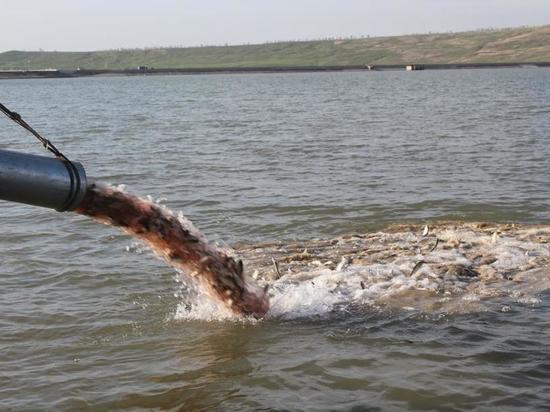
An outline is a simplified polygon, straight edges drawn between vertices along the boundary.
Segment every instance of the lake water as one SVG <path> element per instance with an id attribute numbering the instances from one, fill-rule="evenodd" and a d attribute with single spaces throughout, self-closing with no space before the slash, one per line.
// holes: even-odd
<path id="1" fill-rule="evenodd" d="M 167 76 L 18 80 L 0 81 L 0 101 L 23 117 L 71 158 L 83 162 L 89 175 L 143 196 L 150 195 L 172 209 L 183 211 L 211 240 L 225 246 L 237 243 L 285 242 L 377 231 L 392 223 L 454 220 L 550 224 L 550 69 L 483 70 Z M 127 236 L 80 216 L 1 202 L 0 265 L 0 410 L 102 410 L 125 409 L 283 410 L 472 409 L 545 410 L 550 403 L 550 292 L 535 290 L 531 301 L 463 313 L 451 313 L 369 307 L 342 311 L 315 299 L 307 311 L 293 312 L 292 305 L 258 323 L 181 314 L 185 291 L 176 273 Z M 0 148 L 43 154 L 35 139 L 5 118 L 0 121 Z"/>

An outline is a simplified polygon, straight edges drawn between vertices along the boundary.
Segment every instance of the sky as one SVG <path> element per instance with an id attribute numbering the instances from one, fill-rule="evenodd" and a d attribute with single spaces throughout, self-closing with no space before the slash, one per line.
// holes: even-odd
<path id="1" fill-rule="evenodd" d="M 178 0 L 0 0 L 0 52 L 11 50 L 38 50 L 77 51 L 169 46 L 189 46 L 258 43 L 287 40 L 305 40 L 330 37 L 366 36 L 380 36 L 419 33 L 473 30 L 480 28 L 496 28 L 550 24 L 550 0 Z"/>

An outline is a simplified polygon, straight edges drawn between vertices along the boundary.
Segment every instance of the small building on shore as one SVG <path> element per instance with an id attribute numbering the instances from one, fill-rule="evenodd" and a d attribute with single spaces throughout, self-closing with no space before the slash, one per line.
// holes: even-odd
<path id="1" fill-rule="evenodd" d="M 405 69 L 407 70 L 405 71 L 411 71 L 424 70 L 423 66 L 419 65 L 412 64 L 410 65 L 406 65 Z"/>

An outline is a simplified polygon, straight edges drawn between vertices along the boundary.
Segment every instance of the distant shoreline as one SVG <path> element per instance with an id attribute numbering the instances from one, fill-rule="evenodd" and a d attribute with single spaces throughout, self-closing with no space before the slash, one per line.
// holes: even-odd
<path id="1" fill-rule="evenodd" d="M 255 73 L 289 73 L 314 72 L 361 71 L 392 71 L 407 70 L 411 71 L 432 70 L 483 69 L 500 68 L 531 68 L 550 67 L 550 62 L 521 62 L 507 63 L 460 63 L 438 64 L 417 64 L 405 65 L 401 64 L 383 65 L 376 65 L 370 66 L 364 65 L 298 66 L 221 67 L 209 68 L 141 68 L 120 70 L 102 69 L 95 69 L 59 70 L 55 69 L 33 70 L 0 70 L 0 79 L 61 78 L 93 77 L 102 76 L 128 76 L 151 75 L 176 75 L 209 74 L 232 74 Z"/>
<path id="2" fill-rule="evenodd" d="M 407 65 L 416 65 L 428 69 L 500 68 L 528 66 L 548 66 L 550 62 L 550 25 L 540 26 L 482 30 L 459 32 L 416 34 L 383 37 L 329 38 L 306 41 L 285 41 L 259 44 L 189 47 L 165 47 L 84 51 L 31 51 L 11 50 L 0 52 L 0 72 L 2 77 L 74 77 L 106 75 L 248 73 L 313 72 L 355 70 L 368 70 L 369 65 L 376 70 L 402 70 Z"/>

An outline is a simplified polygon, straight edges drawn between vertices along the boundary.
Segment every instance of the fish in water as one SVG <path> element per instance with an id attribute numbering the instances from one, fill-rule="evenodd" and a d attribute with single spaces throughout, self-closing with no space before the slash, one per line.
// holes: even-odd
<path id="1" fill-rule="evenodd" d="M 149 201 L 127 193 L 117 188 L 99 183 L 89 184 L 85 197 L 75 212 L 91 217 L 103 223 L 118 227 L 145 242 L 171 265 L 197 279 L 209 295 L 218 300 L 235 313 L 260 318 L 266 314 L 269 308 L 269 301 L 265 290 L 259 287 L 254 280 L 245 274 L 242 261 L 235 259 L 207 242 L 205 238 L 188 220 L 164 207 Z"/>

